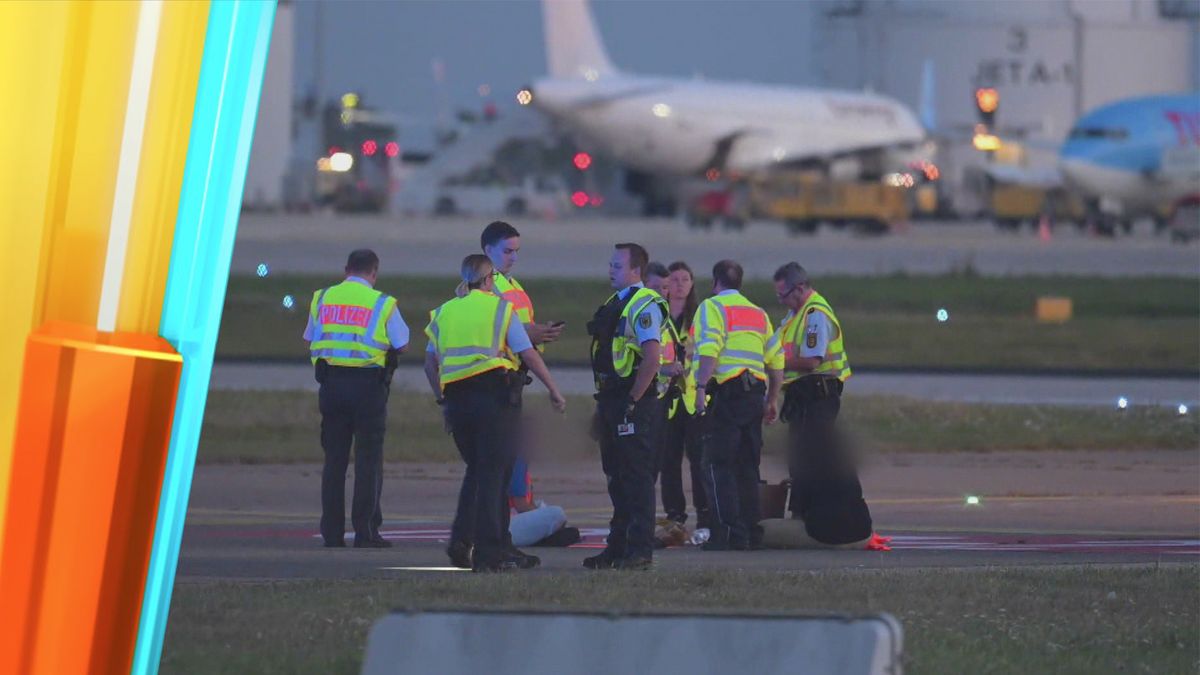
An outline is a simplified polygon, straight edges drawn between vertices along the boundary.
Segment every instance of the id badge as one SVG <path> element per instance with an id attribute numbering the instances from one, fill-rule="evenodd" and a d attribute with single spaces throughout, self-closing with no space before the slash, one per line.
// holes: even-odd
<path id="1" fill-rule="evenodd" d="M 617 425 L 617 434 L 619 437 L 635 435 L 635 427 L 634 423 L 626 421 L 626 422 Z"/>

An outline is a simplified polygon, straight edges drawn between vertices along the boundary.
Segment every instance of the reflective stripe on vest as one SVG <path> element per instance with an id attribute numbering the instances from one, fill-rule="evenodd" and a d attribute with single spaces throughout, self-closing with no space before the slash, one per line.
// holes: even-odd
<path id="1" fill-rule="evenodd" d="M 661 366 L 673 364 L 678 360 L 677 344 L 683 343 L 675 327 L 672 319 L 669 316 L 663 319 L 662 328 L 660 362 Z M 662 395 L 665 396 L 669 383 L 675 378 L 663 374 L 661 368 L 657 379 Z"/>
<path id="2" fill-rule="evenodd" d="M 834 329 L 835 335 L 830 338 L 823 360 L 811 373 L 784 369 L 784 384 L 788 384 L 804 376 L 811 374 L 834 376 L 843 382 L 852 375 L 844 349 L 844 335 L 839 321 L 827 301 L 814 290 L 798 313 L 789 314 L 779 332 L 780 338 L 786 355 L 789 359 L 799 353 L 800 342 L 803 338 L 805 324 L 810 311 L 819 311 L 827 316 Z"/>
<path id="3" fill-rule="evenodd" d="M 767 344 L 771 337 L 770 323 L 765 311 L 755 305 L 739 293 L 719 295 L 705 300 L 697 314 L 701 341 L 706 334 L 721 333 L 724 337 L 724 345 L 718 356 L 713 375 L 718 384 L 724 383 L 746 371 L 757 379 L 766 380 L 766 364 Z M 700 353 L 699 341 L 695 348 L 698 357 Z M 719 326 L 714 321 L 721 321 Z"/>
<path id="4" fill-rule="evenodd" d="M 313 363 L 323 358 L 332 365 L 346 367 L 383 367 L 390 344 L 387 336 L 386 319 L 396 307 L 395 299 L 361 283 L 346 280 L 341 284 L 315 292 L 310 307 L 310 318 L 313 324 L 314 334 L 310 346 L 310 357 Z"/>
<path id="5" fill-rule="evenodd" d="M 511 303 L 493 294 L 475 289 L 465 296 L 448 301 L 430 313 L 430 322 L 425 331 L 437 354 L 440 366 L 440 382 L 442 386 L 500 368 L 511 370 L 517 369 L 516 358 L 507 347 L 507 332 L 515 315 Z"/>

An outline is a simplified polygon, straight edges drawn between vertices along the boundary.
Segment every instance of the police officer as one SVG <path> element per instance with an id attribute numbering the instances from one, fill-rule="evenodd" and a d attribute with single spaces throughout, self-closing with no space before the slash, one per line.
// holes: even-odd
<path id="1" fill-rule="evenodd" d="M 789 310 L 777 334 L 785 356 L 783 417 L 789 424 L 789 470 L 792 486 L 789 508 L 795 518 L 803 519 L 809 536 L 823 544 L 842 545 L 868 540 L 872 534 L 872 522 L 852 458 L 839 444 L 835 428 L 844 383 L 851 373 L 845 350 L 842 327 L 828 301 L 812 287 L 807 272 L 797 262 L 789 262 L 778 269 L 773 276 L 777 297 Z"/>
<path id="2" fill-rule="evenodd" d="M 691 465 L 692 484 L 698 519 L 697 528 L 707 528 L 706 503 L 699 464 L 698 437 L 694 431 L 691 389 L 694 381 L 688 368 L 688 331 L 697 306 L 690 274 L 685 263 L 679 262 L 683 269 L 676 270 L 687 277 L 687 289 L 678 288 L 673 272 L 661 263 L 651 262 L 647 267 L 646 286 L 662 295 L 667 302 L 669 310 L 664 325 L 661 364 L 657 386 L 663 393 L 663 419 L 658 446 L 662 501 L 667 519 L 682 525 L 687 520 L 686 499 L 683 491 L 682 468 L 683 457 L 687 454 Z"/>
<path id="3" fill-rule="evenodd" d="M 558 340 L 565 326 L 561 323 L 536 324 L 534 318 L 534 309 L 531 299 L 517 279 L 512 276 L 512 270 L 517 261 L 521 243 L 519 232 L 509 223 L 502 221 L 494 221 L 485 227 L 481 235 L 481 248 L 493 264 L 495 292 L 513 304 L 519 321 L 523 324 L 532 343 L 542 352 L 541 345 Z"/>
<path id="4" fill-rule="evenodd" d="M 531 566 L 520 552 L 510 550 L 508 534 L 507 472 L 511 472 L 516 442 L 516 420 L 521 398 L 514 396 L 512 379 L 518 368 L 518 357 L 548 388 L 552 406 L 561 413 L 566 403 L 516 315 L 512 304 L 494 293 L 493 265 L 485 255 L 473 254 L 464 258 L 458 296 L 432 311 L 425 333 L 429 339 L 425 369 L 438 403 L 445 406 L 445 417 L 459 451 L 467 465 L 451 534 L 451 544 L 447 552 L 456 566 L 465 566 L 468 561 L 473 572 L 501 571 Z"/>
<path id="5" fill-rule="evenodd" d="M 606 549 L 582 562 L 589 569 L 645 570 L 652 566 L 655 516 L 656 437 L 660 414 L 660 402 L 655 382 L 660 366 L 662 323 L 667 313 L 665 302 L 657 293 L 644 287 L 642 281 L 648 258 L 647 250 L 635 243 L 616 244 L 609 266 L 609 280 L 616 292 L 598 309 L 588 325 L 588 332 L 592 336 L 591 359 L 597 390 L 597 408 L 592 431 L 600 445 L 602 467 L 606 476 L 613 510 Z"/>
<path id="6" fill-rule="evenodd" d="M 695 408 L 702 417 L 702 461 L 709 501 L 713 509 L 711 537 L 702 547 L 706 550 L 744 550 L 761 547 L 759 492 L 759 466 L 762 442 L 762 422 L 774 422 L 781 379 L 782 357 L 767 313 L 740 294 L 743 275 L 742 267 L 731 259 L 715 263 L 713 270 L 713 295 L 700 304 L 693 323 L 696 328 L 697 382 L 702 384 L 695 395 Z M 711 397 L 711 403 L 706 401 L 706 391 Z"/>
<path id="7" fill-rule="evenodd" d="M 532 343 L 539 353 L 543 351 L 544 344 L 558 340 L 565 326 L 562 322 L 541 324 L 535 322 L 533 304 L 530 297 L 516 278 L 512 276 L 512 270 L 517 261 L 521 243 L 519 232 L 509 222 L 495 221 L 485 227 L 480 238 L 481 248 L 493 265 L 494 292 L 512 304 L 518 321 L 523 325 Z M 528 436 L 523 426 L 524 420 L 519 418 L 517 459 L 522 461 L 514 462 L 513 471 L 519 473 L 515 481 L 511 475 L 505 483 L 510 486 L 531 481 L 528 469 L 528 450 L 524 441 Z M 520 397 L 524 385 L 532 382 L 523 363 L 518 368 L 519 376 L 513 379 L 514 395 Z M 535 566 L 541 562 L 537 557 L 517 551 L 509 541 L 509 547 L 512 553 L 522 556 L 526 566 Z M 509 488 L 509 497 L 515 496 Z"/>
<path id="8" fill-rule="evenodd" d="M 351 251 L 345 269 L 346 279 L 340 284 L 314 292 L 304 338 L 308 341 L 319 387 L 319 406 L 322 417 L 321 442 L 325 457 L 321 483 L 322 501 L 321 533 L 326 547 L 345 547 L 345 480 L 352 444 L 356 458 L 351 518 L 355 532 L 354 547 L 385 548 L 392 545 L 379 534 L 382 517 L 379 503 L 382 485 L 382 451 L 390 377 L 389 356 L 405 351 L 410 333 L 397 307 L 395 299 L 375 289 L 379 264 L 378 256 L 368 248 Z"/>

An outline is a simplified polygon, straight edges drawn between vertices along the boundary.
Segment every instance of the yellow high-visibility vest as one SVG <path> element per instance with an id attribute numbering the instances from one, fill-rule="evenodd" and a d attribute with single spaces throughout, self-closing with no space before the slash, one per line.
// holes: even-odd
<path id="1" fill-rule="evenodd" d="M 717 295 L 707 299 L 699 306 L 693 324 L 696 330 L 695 353 L 697 357 L 708 356 L 718 360 L 713 375 L 718 384 L 724 383 L 746 371 L 759 380 L 767 380 L 766 369 L 781 369 L 779 343 L 766 312 L 737 292 Z M 695 358 L 694 369 L 698 372 L 699 358 Z"/>
<path id="2" fill-rule="evenodd" d="M 496 369 L 517 370 L 517 358 L 507 346 L 507 332 L 515 314 L 512 304 L 496 295 L 476 289 L 461 298 L 452 299 L 430 313 L 430 322 L 424 331 L 437 353 L 440 366 L 439 382 L 443 386 Z"/>
<path id="3" fill-rule="evenodd" d="M 616 332 L 612 339 L 611 347 L 614 370 L 619 378 L 628 378 L 633 374 L 635 365 L 640 361 L 642 350 L 634 329 L 634 322 L 644 310 L 654 305 L 662 311 L 663 321 L 667 321 L 669 316 L 669 308 L 666 302 L 657 292 L 640 286 L 635 290 L 619 316 Z M 660 345 L 667 330 L 664 326 L 659 338 Z M 616 294 L 607 299 L 605 305 L 612 301 Z M 599 344 L 593 341 L 593 350 Z"/>
<path id="4" fill-rule="evenodd" d="M 331 365 L 346 367 L 383 367 L 390 344 L 387 335 L 387 319 L 396 308 L 395 299 L 362 283 L 347 280 L 335 286 L 315 292 L 310 305 L 310 317 L 315 331 L 314 338 L 310 344 L 310 356 L 313 363 L 323 358 Z"/>
<path id="5" fill-rule="evenodd" d="M 784 369 L 784 385 L 789 384 L 806 375 L 813 374 L 836 377 L 843 382 L 852 375 L 844 347 L 844 336 L 840 323 L 828 302 L 815 289 L 798 312 L 787 314 L 779 331 L 779 340 L 786 358 L 791 358 L 799 352 L 804 335 L 804 327 L 810 314 L 819 311 L 827 317 L 833 328 L 833 334 L 830 339 L 821 363 L 812 372 L 802 372 Z"/>
<path id="6" fill-rule="evenodd" d="M 493 273 L 494 285 L 494 292 L 512 304 L 518 321 L 524 324 L 530 324 L 534 322 L 534 310 L 531 299 L 520 283 L 514 278 L 508 277 L 497 271 Z M 540 352 L 544 352 L 544 345 L 538 344 L 534 347 Z"/>

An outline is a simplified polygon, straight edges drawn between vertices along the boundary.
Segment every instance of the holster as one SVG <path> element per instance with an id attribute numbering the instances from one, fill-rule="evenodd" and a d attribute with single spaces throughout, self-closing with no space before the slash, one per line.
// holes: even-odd
<path id="1" fill-rule="evenodd" d="M 381 373 L 382 383 L 386 386 L 390 386 L 394 373 L 398 366 L 399 350 L 393 349 L 389 349 L 386 353 L 384 366 Z"/>
<path id="2" fill-rule="evenodd" d="M 532 383 L 532 377 L 528 375 L 527 370 L 523 368 L 513 371 L 508 371 L 505 375 L 505 384 L 508 391 L 509 402 L 512 407 L 519 407 L 522 405 L 524 387 Z"/>

